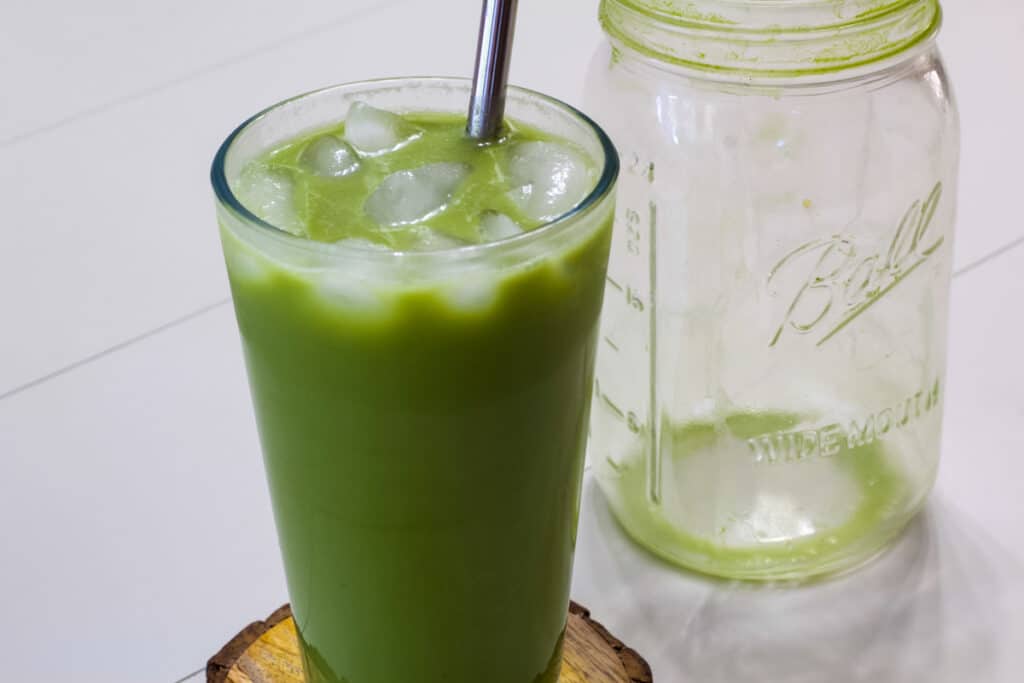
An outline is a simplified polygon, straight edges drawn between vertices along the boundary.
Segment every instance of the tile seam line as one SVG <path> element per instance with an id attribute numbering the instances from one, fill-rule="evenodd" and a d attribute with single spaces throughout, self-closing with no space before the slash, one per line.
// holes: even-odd
<path id="1" fill-rule="evenodd" d="M 351 22 L 359 21 L 391 8 L 408 3 L 413 0 L 386 0 L 371 6 L 360 8 L 326 22 L 292 34 L 284 38 L 279 39 L 201 67 L 153 86 L 111 99 L 31 130 L 0 139 L 0 150 L 75 123 L 118 108 L 123 105 L 142 100 L 188 82 L 192 80 L 244 62 L 250 59 L 279 50 L 303 39 L 328 33 Z"/>
<path id="2" fill-rule="evenodd" d="M 958 278 L 987 264 L 1014 250 L 1024 244 L 1024 234 L 1020 236 L 965 265 L 953 272 L 953 278 Z"/>
<path id="3" fill-rule="evenodd" d="M 183 683 L 200 675 L 205 671 L 205 666 L 192 672 L 183 677 L 176 680 L 172 683 Z"/>
<path id="4" fill-rule="evenodd" d="M 104 349 L 75 361 L 18 386 L 0 393 L 0 401 L 9 398 L 59 377 L 146 340 L 166 331 L 184 324 L 222 307 L 231 301 L 231 297 L 226 297 L 217 301 L 194 310 L 159 326 L 152 328 Z"/>
<path id="5" fill-rule="evenodd" d="M 34 379 L 4 392 L 0 393 L 0 401 L 42 384 L 102 358 L 115 353 L 142 341 L 190 321 L 230 303 L 231 297 L 226 297 L 149 330 Z M 1024 234 L 999 248 L 954 271 L 952 275 L 954 279 L 980 268 L 1023 245 L 1024 245 Z"/>

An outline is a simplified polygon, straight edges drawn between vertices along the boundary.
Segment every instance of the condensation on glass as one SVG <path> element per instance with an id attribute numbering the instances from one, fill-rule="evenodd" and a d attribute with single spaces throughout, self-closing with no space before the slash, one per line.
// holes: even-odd
<path id="1" fill-rule="evenodd" d="M 592 61 L 587 87 L 588 109 L 613 137 L 623 163 L 595 389 L 590 459 L 617 518 L 640 543 L 678 564 L 710 574 L 753 579 L 805 577 L 853 567 L 882 549 L 921 508 L 936 476 L 939 457 L 959 142 L 957 112 L 935 40 L 942 14 L 936 0 L 602 0 L 601 19 L 608 40 Z"/>

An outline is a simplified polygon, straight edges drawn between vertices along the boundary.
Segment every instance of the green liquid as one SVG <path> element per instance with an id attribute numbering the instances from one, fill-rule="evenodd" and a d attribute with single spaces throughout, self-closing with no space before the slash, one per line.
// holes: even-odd
<path id="1" fill-rule="evenodd" d="M 597 331 L 611 227 L 610 210 L 579 237 L 523 265 L 493 268 L 487 300 L 464 306 L 436 281 L 383 282 L 388 292 L 372 307 L 330 297 L 310 275 L 259 253 L 228 221 L 222 222 L 222 236 L 294 614 L 300 635 L 308 680 L 312 683 L 545 683 L 557 680 L 566 617 Z M 436 229 L 467 237 L 471 218 L 483 207 L 510 212 L 488 164 L 496 151 L 462 144 L 462 119 L 417 120 L 430 128 L 424 138 L 397 153 L 401 164 L 417 165 L 458 152 L 475 170 L 458 204 L 430 224 Z M 315 240 L 361 235 L 396 246 L 403 236 L 373 231 L 356 213 L 372 182 L 298 177 L 296 191 L 314 197 L 303 216 Z M 259 162 L 298 173 L 294 161 L 304 139 Z"/>
<path id="2" fill-rule="evenodd" d="M 500 142 L 485 146 L 466 137 L 463 124 L 449 115 L 419 113 L 402 117 L 421 131 L 421 137 L 397 150 L 363 160 L 359 171 L 343 177 L 325 177 L 307 172 L 301 161 L 302 154 L 311 140 L 323 135 L 344 136 L 345 124 L 340 124 L 285 145 L 255 164 L 261 168 L 288 176 L 295 184 L 294 201 L 304 228 L 304 236 L 315 241 L 332 242 L 345 238 L 362 238 L 396 250 L 414 250 L 417 232 L 424 226 L 466 244 L 483 242 L 479 233 L 480 215 L 490 211 L 506 214 L 526 230 L 534 229 L 544 223 L 525 214 L 509 196 L 504 167 L 510 150 L 518 143 L 556 140 L 542 131 L 523 125 L 508 124 Z M 469 175 L 457 191 L 448 208 L 436 217 L 405 227 L 381 229 L 364 211 L 364 202 L 385 177 L 396 172 L 438 162 L 465 163 L 470 169 Z M 572 145 L 557 141 L 573 150 Z"/>
<path id="3" fill-rule="evenodd" d="M 840 480 L 855 493 L 852 504 L 841 510 L 842 523 L 830 524 L 809 518 L 807 526 L 814 531 L 801 536 L 776 541 L 766 538 L 750 543 L 727 542 L 726 537 L 739 525 L 751 525 L 750 519 L 732 520 L 708 534 L 691 533 L 686 527 L 694 522 L 652 501 L 648 495 L 647 463 L 639 456 L 630 457 L 604 478 L 612 507 L 628 533 L 642 545 L 666 559 L 707 574 L 744 579 L 783 578 L 805 578 L 849 566 L 849 557 L 870 557 L 871 550 L 880 549 L 898 533 L 914 512 L 898 513 L 912 507 L 911 492 L 904 478 L 890 466 L 884 446 L 878 442 L 846 449 L 813 465 L 831 469 L 831 478 L 819 482 L 824 487 Z M 719 423 L 695 422 L 668 428 L 662 438 L 670 441 L 662 453 L 670 460 L 663 464 L 663 474 L 678 470 L 685 478 L 689 460 L 698 457 L 733 458 L 750 463 L 750 453 L 736 443 L 758 435 L 792 429 L 801 422 L 798 416 L 784 413 L 744 413 L 728 416 Z M 706 475 L 699 477 L 709 496 L 720 495 L 714 488 L 719 482 Z M 800 468 L 806 463 L 780 463 L 752 465 L 761 468 Z M 786 491 L 766 489 L 767 493 L 785 498 Z M 793 474 L 780 471 L 780 482 Z M 737 440 L 726 446 L 726 440 Z M 707 508 L 707 502 L 697 504 Z"/>

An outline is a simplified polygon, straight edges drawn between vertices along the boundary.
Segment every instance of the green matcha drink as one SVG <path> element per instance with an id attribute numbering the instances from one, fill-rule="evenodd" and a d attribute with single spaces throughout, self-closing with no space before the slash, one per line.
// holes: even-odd
<path id="1" fill-rule="evenodd" d="M 542 96 L 515 88 L 509 92 L 506 135 L 484 147 L 464 137 L 468 82 L 438 78 L 344 85 L 284 102 L 247 122 L 226 141 L 213 165 L 222 239 L 244 350 L 293 608 L 310 683 L 542 683 L 558 679 L 591 391 L 596 329 L 604 285 L 617 159 L 604 134 L 577 111 Z"/>

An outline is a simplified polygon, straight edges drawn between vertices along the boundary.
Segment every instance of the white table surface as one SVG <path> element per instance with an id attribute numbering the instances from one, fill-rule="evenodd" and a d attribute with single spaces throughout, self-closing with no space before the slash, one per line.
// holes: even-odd
<path id="1" fill-rule="evenodd" d="M 227 638 L 286 599 L 241 359 L 214 223 L 207 171 L 214 149 L 230 129 L 254 110 L 292 94 L 335 82 L 399 74 L 468 74 L 478 12 L 477 0 L 304 0 L 58 1 L 3 4 L 0 13 L 0 293 L 0 581 L 5 617 L 0 624 L 0 659 L 6 681 L 175 682 L 191 676 Z M 1022 213 L 1024 5 L 1013 0 L 949 0 L 942 43 L 960 99 L 963 121 L 963 157 L 943 466 L 929 510 L 890 552 L 864 570 L 843 578 L 799 589 L 716 583 L 677 572 L 634 548 L 611 520 L 594 482 L 587 480 L 573 591 L 605 624 L 648 657 L 658 682 L 1019 682 L 1024 671 L 1024 246 Z M 512 79 L 578 104 L 583 70 L 600 38 L 594 0 L 523 0 Z"/>

